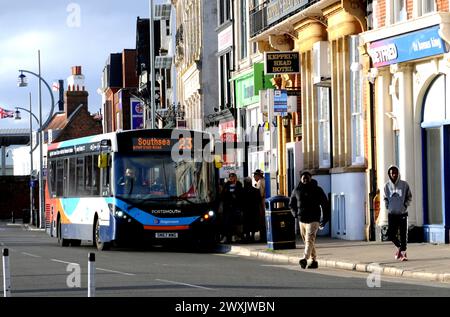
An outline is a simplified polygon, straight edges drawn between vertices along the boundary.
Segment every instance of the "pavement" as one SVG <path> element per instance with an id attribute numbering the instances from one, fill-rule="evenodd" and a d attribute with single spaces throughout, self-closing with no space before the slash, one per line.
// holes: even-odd
<path id="1" fill-rule="evenodd" d="M 407 250 L 408 261 L 401 261 L 394 259 L 395 246 L 389 241 L 381 242 L 351 241 L 318 236 L 316 242 L 317 260 L 319 264 L 319 270 L 324 267 L 370 273 L 375 272 L 386 275 L 446 283 L 450 283 L 450 244 L 416 243 L 408 243 Z M 220 244 L 220 251 L 230 254 L 253 257 L 273 262 L 299 265 L 299 261 L 303 254 L 304 244 L 300 241 L 296 241 L 296 248 L 275 250 L 262 243 L 246 243 Z"/>
<path id="2" fill-rule="evenodd" d="M 401 261 L 394 259 L 395 246 L 389 241 L 375 241 L 371 242 L 365 241 L 354 241 L 335 239 L 329 237 L 317 236 L 316 243 L 317 260 L 319 264 L 319 270 L 323 267 L 369 273 L 378 273 L 385 275 L 445 283 L 450 283 L 450 244 L 420 243 L 408 243 L 407 255 L 409 261 Z M 219 244 L 217 251 L 219 252 L 241 256 L 253 257 L 280 264 L 292 264 L 297 265 L 303 254 L 304 245 L 302 241 L 296 240 L 296 249 L 272 249 L 265 243 L 246 243 L 234 242 L 230 244 Z M 13 224 L 9 223 L 8 226 L 24 226 L 27 230 L 44 231 L 44 229 L 37 229 L 33 226 L 19 223 Z"/>

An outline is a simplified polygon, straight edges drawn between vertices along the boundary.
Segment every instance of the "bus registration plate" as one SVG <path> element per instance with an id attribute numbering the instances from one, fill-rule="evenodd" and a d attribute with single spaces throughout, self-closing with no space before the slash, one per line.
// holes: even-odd
<path id="1" fill-rule="evenodd" d="M 156 238 L 178 238 L 178 233 L 176 232 L 156 232 L 155 235 Z"/>

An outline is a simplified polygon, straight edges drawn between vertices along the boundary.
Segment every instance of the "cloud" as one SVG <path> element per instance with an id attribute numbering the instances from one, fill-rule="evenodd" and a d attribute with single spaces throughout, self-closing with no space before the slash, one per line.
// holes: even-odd
<path id="1" fill-rule="evenodd" d="M 135 48 L 136 30 L 136 22 L 137 16 L 148 17 L 149 10 L 148 1 L 138 0 L 125 1 L 121 0 L 41 0 L 37 1 L 28 0 L 26 1 L 3 1 L 0 13 L 0 49 L 0 106 L 14 107 L 16 105 L 24 106 L 28 105 L 28 93 L 32 92 L 33 112 L 37 110 L 38 101 L 37 94 L 38 90 L 37 79 L 27 75 L 30 84 L 26 89 L 16 87 L 18 69 L 25 69 L 38 73 L 37 56 L 37 51 L 41 50 L 41 65 L 42 77 L 51 85 L 54 80 L 61 79 L 66 80 L 69 75 L 71 66 L 81 65 L 86 79 L 86 88 L 89 93 L 89 111 L 97 111 L 101 105 L 101 97 L 95 92 L 101 84 L 102 71 L 110 53 L 120 52 L 126 48 Z M 49 111 L 50 97 L 44 86 L 42 93 L 43 103 L 44 119 Z M 76 14 L 79 8 L 79 24 L 74 23 L 71 15 Z M 9 120 L 12 127 L 18 125 L 17 121 Z M 4 128 L 6 119 L 0 121 L 0 128 Z M 23 127 L 27 126 L 26 120 L 21 120 Z"/>

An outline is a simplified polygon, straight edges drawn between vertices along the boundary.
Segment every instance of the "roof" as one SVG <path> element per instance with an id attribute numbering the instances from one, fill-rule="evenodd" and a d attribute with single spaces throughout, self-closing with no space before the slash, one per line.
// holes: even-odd
<path id="1" fill-rule="evenodd" d="M 28 144 L 29 142 L 30 136 L 29 138 L 30 130 L 28 129 L 21 129 L 15 128 L 17 129 L 8 128 L 10 129 L 0 129 L 0 146 L 19 145 Z"/>
<path id="2" fill-rule="evenodd" d="M 67 117 L 65 113 L 56 113 L 53 117 L 49 124 L 46 128 L 46 130 L 51 129 L 57 130 L 58 129 L 63 129 L 68 123 Z"/>

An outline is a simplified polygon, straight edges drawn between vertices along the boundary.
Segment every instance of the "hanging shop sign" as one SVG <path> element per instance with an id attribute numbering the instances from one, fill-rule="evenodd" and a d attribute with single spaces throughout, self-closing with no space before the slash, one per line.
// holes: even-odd
<path id="1" fill-rule="evenodd" d="M 388 65 L 432 56 L 448 52 L 448 49 L 444 41 L 439 35 L 439 25 L 396 36 L 373 42 L 369 46 L 369 51 L 374 67 L 380 67 Z"/>
<path id="2" fill-rule="evenodd" d="M 300 73 L 300 56 L 298 52 L 287 51 L 289 52 L 264 52 L 265 66 L 265 74 L 268 75 L 283 74 L 296 73 Z"/>
<path id="3" fill-rule="evenodd" d="M 133 99 L 130 99 L 131 108 L 130 106 L 131 114 L 131 128 L 132 130 L 137 129 L 142 129 L 143 127 L 143 107 L 140 101 L 132 98 Z"/>
<path id="4" fill-rule="evenodd" d="M 223 121 L 219 122 L 219 136 L 221 141 L 225 143 L 232 142 L 236 142 L 237 138 L 235 122 L 234 120 L 229 120 L 231 121 Z"/>

